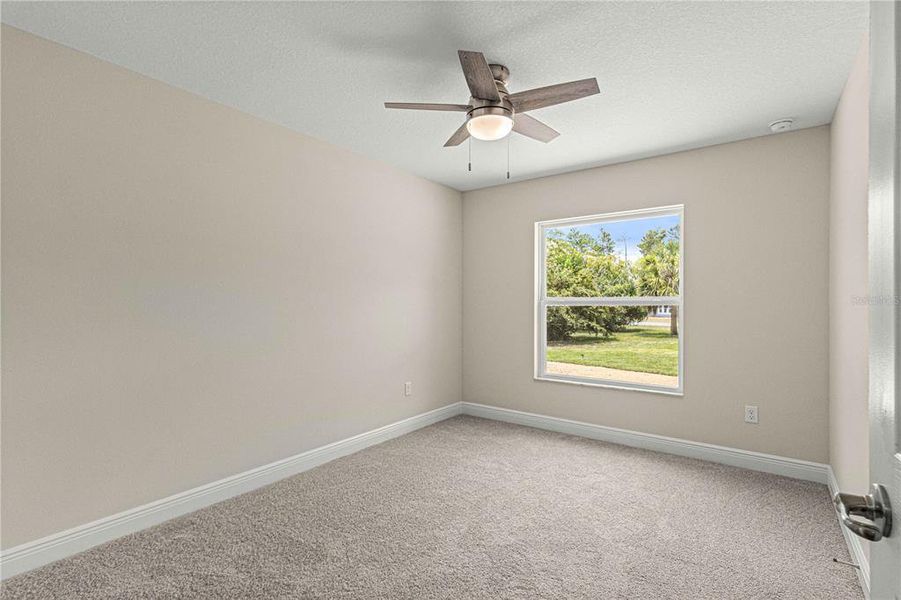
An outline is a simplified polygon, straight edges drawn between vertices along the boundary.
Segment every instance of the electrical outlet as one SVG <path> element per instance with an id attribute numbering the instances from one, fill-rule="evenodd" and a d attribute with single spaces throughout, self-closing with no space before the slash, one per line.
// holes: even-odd
<path id="1" fill-rule="evenodd" d="M 412 382 L 405 382 L 404 387 L 404 395 L 407 396 L 411 396 L 412 394 Z"/>
<path id="2" fill-rule="evenodd" d="M 745 408 L 745 415 L 744 419 L 746 423 L 757 424 L 759 421 L 758 406 L 746 405 Z"/>

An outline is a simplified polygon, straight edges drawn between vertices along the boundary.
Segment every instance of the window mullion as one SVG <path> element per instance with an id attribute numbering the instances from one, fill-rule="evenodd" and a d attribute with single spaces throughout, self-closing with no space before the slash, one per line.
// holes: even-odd
<path id="1" fill-rule="evenodd" d="M 681 298 L 677 296 L 673 297 L 574 297 L 549 297 L 541 299 L 542 303 L 547 306 L 660 306 L 664 305 L 675 306 L 681 306 Z"/>

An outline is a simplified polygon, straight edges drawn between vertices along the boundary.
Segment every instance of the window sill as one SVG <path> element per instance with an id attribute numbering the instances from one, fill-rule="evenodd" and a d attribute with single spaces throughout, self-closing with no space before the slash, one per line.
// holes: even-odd
<path id="1" fill-rule="evenodd" d="M 683 388 L 665 388 L 650 386 L 635 385 L 626 383 L 612 382 L 600 382 L 583 379 L 566 377 L 558 377 L 547 375 L 537 375 L 532 378 L 537 381 L 541 381 L 555 383 L 561 383 L 589 387 L 613 389 L 680 397 L 684 396 Z"/>

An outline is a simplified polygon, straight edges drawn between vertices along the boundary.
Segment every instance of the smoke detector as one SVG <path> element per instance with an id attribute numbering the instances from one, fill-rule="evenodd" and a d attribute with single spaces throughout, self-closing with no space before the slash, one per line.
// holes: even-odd
<path id="1" fill-rule="evenodd" d="M 793 126 L 794 120 L 790 118 L 783 118 L 775 121 L 769 124 L 770 130 L 774 133 L 778 133 L 783 132 L 789 130 Z"/>

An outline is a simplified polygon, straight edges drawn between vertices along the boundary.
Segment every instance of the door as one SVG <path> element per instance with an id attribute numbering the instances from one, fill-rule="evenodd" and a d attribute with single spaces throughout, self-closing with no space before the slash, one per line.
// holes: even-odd
<path id="1" fill-rule="evenodd" d="M 873 600 L 901 599 L 901 466 L 901 362 L 899 358 L 901 331 L 901 211 L 901 177 L 898 124 L 899 112 L 898 93 L 901 44 L 901 11 L 897 3 L 875 1 L 870 4 L 870 55 L 871 59 L 869 219 L 869 278 L 870 312 L 869 354 L 870 474 L 872 484 L 881 484 L 895 508 L 891 534 L 870 546 L 871 596 Z"/>

